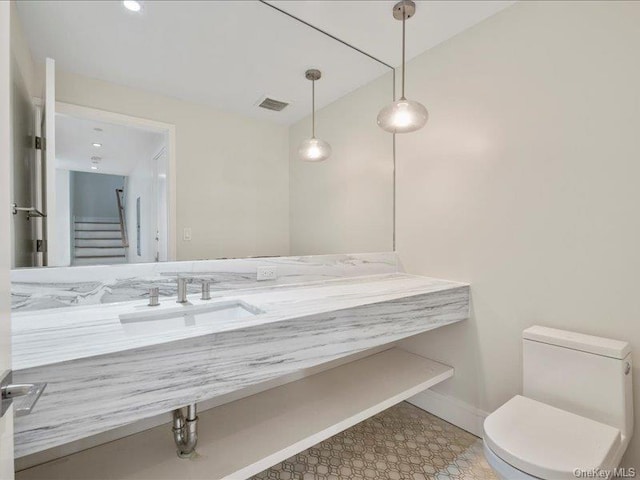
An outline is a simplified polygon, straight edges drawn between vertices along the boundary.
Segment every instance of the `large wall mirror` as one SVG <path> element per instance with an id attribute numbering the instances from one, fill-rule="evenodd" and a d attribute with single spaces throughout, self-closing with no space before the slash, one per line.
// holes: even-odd
<path id="1" fill-rule="evenodd" d="M 393 251 L 394 179 L 393 138 L 376 126 L 376 112 L 393 98 L 393 71 L 389 66 L 269 4 L 258 0 L 201 2 L 143 1 L 141 11 L 130 11 L 119 1 L 19 1 L 13 5 L 18 17 L 12 37 L 14 151 L 12 178 L 14 268 L 273 256 Z M 332 155 L 322 162 L 300 160 L 298 146 L 312 135 L 312 102 L 315 106 L 315 136 L 331 144 Z M 304 76 L 308 69 L 318 69 L 322 75 L 315 82 Z M 277 5 L 286 10 L 286 2 Z"/>

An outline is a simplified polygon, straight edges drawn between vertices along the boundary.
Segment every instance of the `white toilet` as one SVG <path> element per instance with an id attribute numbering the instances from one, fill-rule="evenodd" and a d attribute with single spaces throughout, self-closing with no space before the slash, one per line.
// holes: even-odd
<path id="1" fill-rule="evenodd" d="M 526 479 L 550 479 L 603 478 L 583 473 L 612 470 L 618 466 L 627 447 L 633 431 L 632 364 L 630 344 L 625 342 L 533 325 L 523 332 L 523 396 L 517 395 L 488 416 L 484 423 L 484 451 L 488 462 L 500 478 L 509 480 Z"/>

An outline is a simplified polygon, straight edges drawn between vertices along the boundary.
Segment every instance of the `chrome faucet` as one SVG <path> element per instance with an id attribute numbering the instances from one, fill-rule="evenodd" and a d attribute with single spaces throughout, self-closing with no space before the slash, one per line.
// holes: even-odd
<path id="1" fill-rule="evenodd" d="M 210 300 L 211 298 L 210 288 L 211 282 L 210 280 L 203 280 L 201 285 L 202 289 L 201 300 Z"/>
<path id="2" fill-rule="evenodd" d="M 149 291 L 149 301 L 148 306 L 158 306 L 160 305 L 159 300 L 159 288 L 157 287 L 151 287 Z"/>
<path id="3" fill-rule="evenodd" d="M 201 300 L 211 300 L 210 285 L 216 281 L 206 275 L 188 274 L 177 274 L 177 298 L 176 302 L 181 304 L 188 303 L 187 296 L 188 291 L 186 286 L 193 281 L 200 280 L 202 285 L 202 293 Z M 164 273 L 161 275 L 176 275 L 174 274 Z"/>
<path id="4" fill-rule="evenodd" d="M 177 276 L 177 298 L 176 303 L 187 303 L 187 285 L 189 281 L 189 277 L 185 277 Z"/>

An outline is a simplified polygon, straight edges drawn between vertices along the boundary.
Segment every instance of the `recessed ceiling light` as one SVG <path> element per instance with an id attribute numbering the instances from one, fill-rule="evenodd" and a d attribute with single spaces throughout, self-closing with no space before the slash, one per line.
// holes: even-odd
<path id="1" fill-rule="evenodd" d="M 100 143 L 96 143 L 98 142 L 92 144 L 92 145 L 97 148 L 98 148 L 102 147 L 102 144 Z"/>
<path id="2" fill-rule="evenodd" d="M 142 8 L 141 3 L 135 0 L 124 0 L 123 3 L 124 7 L 131 11 L 135 12 L 139 12 Z"/>
<path id="3" fill-rule="evenodd" d="M 92 165 L 91 168 L 93 170 L 98 170 L 98 167 L 94 165 Z"/>

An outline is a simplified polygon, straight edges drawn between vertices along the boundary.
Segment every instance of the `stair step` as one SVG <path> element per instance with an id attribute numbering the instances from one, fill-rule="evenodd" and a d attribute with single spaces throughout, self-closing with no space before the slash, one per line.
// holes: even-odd
<path id="1" fill-rule="evenodd" d="M 81 256 L 77 256 L 74 258 L 78 259 L 99 258 L 125 258 L 125 255 L 83 255 Z"/>
<path id="2" fill-rule="evenodd" d="M 110 223 L 88 222 L 75 222 L 74 227 L 75 231 L 120 231 L 120 223 Z"/>
<path id="3" fill-rule="evenodd" d="M 100 223 L 104 222 L 109 223 L 116 223 L 120 222 L 118 217 L 83 217 L 77 216 L 75 217 L 74 218 L 74 222 L 87 223 L 97 222 Z"/>
<path id="4" fill-rule="evenodd" d="M 119 247 L 76 247 L 74 253 L 74 258 L 91 257 L 113 257 L 120 256 L 124 257 L 126 253 L 125 249 L 121 246 Z"/>
<path id="5" fill-rule="evenodd" d="M 88 247 L 122 247 L 122 240 L 120 236 L 114 238 L 75 238 L 75 247 L 79 248 Z"/>
<path id="6" fill-rule="evenodd" d="M 121 239 L 122 235 L 120 231 L 114 231 L 76 231 L 74 235 L 76 240 L 83 239 Z"/>
<path id="7" fill-rule="evenodd" d="M 117 264 L 123 264 L 127 263 L 127 258 L 123 256 L 107 257 L 102 256 L 98 257 L 90 257 L 74 258 L 71 264 L 75 266 L 86 265 L 94 265 Z"/>
<path id="8" fill-rule="evenodd" d="M 91 224 L 96 224 L 119 225 L 119 222 L 117 221 L 77 221 L 74 223 Z"/>

